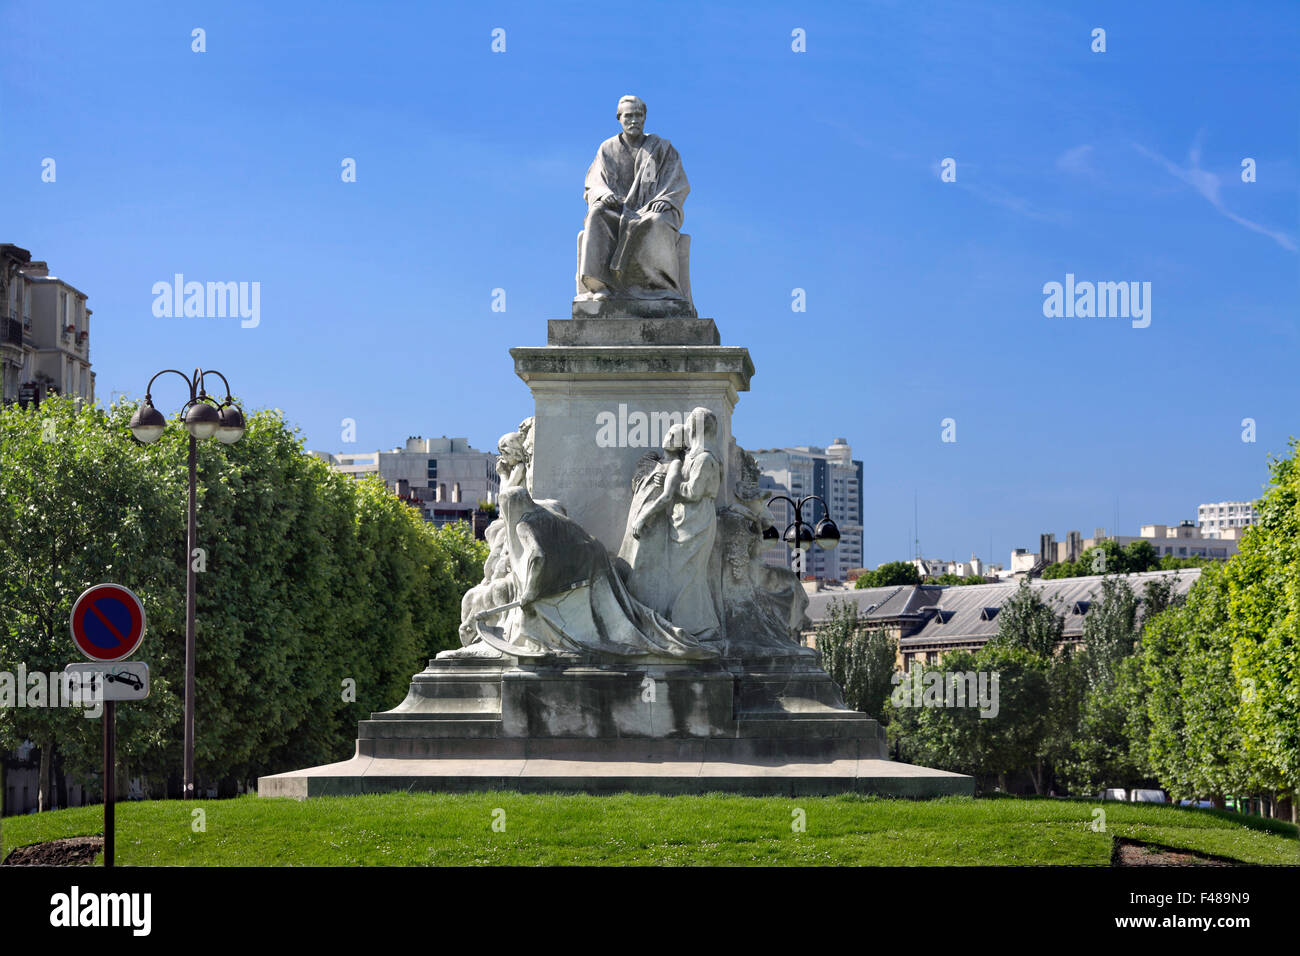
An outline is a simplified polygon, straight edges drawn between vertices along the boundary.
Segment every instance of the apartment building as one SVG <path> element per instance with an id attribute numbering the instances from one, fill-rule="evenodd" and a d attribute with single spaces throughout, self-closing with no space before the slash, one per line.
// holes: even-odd
<path id="1" fill-rule="evenodd" d="M 830 507 L 830 516 L 839 528 L 841 539 L 836 549 L 825 551 L 815 546 L 808 552 L 803 575 L 821 580 L 842 581 L 848 579 L 848 572 L 863 567 L 863 462 L 852 458 L 851 447 L 845 439 L 837 438 L 829 447 L 799 446 L 791 448 L 765 449 L 752 452 L 762 473 L 761 487 L 797 499 L 809 495 L 819 495 Z M 784 502 L 775 502 L 770 509 L 779 533 L 793 520 L 793 509 Z M 772 566 L 790 567 L 788 548 L 769 548 L 763 557 Z M 811 502 L 803 514 L 805 523 L 814 528 L 826 513 L 818 502 Z"/>
<path id="2" fill-rule="evenodd" d="M 73 395 L 92 402 L 95 392 L 95 376 L 90 362 L 89 325 L 92 310 L 86 307 L 87 295 L 60 277 L 50 275 L 46 262 L 32 260 L 30 251 L 12 244 L 0 244 L 0 397 L 4 402 L 37 401 L 50 394 Z"/>
<path id="3" fill-rule="evenodd" d="M 466 438 L 428 438 L 413 436 L 408 438 L 404 446 L 387 451 L 330 453 L 315 451 L 310 453 L 327 462 L 335 471 L 358 479 L 375 474 L 400 496 L 421 508 L 427 519 L 439 525 L 458 520 L 472 521 L 479 501 L 495 502 L 499 494 L 500 478 L 496 471 L 497 454 L 472 449 Z"/>

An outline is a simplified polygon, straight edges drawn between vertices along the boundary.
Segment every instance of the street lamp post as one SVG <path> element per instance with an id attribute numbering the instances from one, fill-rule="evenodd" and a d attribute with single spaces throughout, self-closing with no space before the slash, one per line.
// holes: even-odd
<path id="1" fill-rule="evenodd" d="M 823 499 L 816 495 L 808 495 L 796 500 L 784 495 L 777 495 L 767 501 L 768 506 L 777 501 L 784 500 L 794 508 L 794 520 L 787 526 L 783 535 L 778 535 L 775 526 L 769 526 L 763 533 L 764 538 L 771 540 L 781 538 L 793 553 L 797 552 L 800 572 L 804 572 L 804 554 L 816 543 L 822 550 L 830 550 L 837 546 L 841 536 L 836 525 L 830 517 L 830 510 Z M 822 505 L 825 515 L 817 524 L 815 529 L 810 529 L 803 519 L 803 507 L 814 500 Z"/>
<path id="2" fill-rule="evenodd" d="M 147 386 L 145 399 L 132 417 L 129 427 L 136 439 L 143 443 L 152 443 L 162 436 L 166 423 L 164 417 L 153 405 L 151 390 L 156 379 L 163 374 L 174 373 L 185 379 L 190 389 L 189 399 L 182 408 L 184 426 L 189 433 L 188 462 L 188 483 L 185 678 L 184 703 L 184 756 L 183 799 L 194 798 L 194 738 L 196 631 L 196 574 L 194 566 L 194 552 L 196 548 L 196 525 L 197 441 L 215 436 L 223 444 L 234 444 L 244 435 L 246 426 L 242 412 L 232 399 L 228 382 L 223 374 L 214 370 L 196 369 L 191 377 L 175 369 L 166 369 L 155 374 Z M 205 377 L 208 373 L 218 376 L 225 386 L 226 394 L 224 401 L 218 403 L 205 392 Z"/>

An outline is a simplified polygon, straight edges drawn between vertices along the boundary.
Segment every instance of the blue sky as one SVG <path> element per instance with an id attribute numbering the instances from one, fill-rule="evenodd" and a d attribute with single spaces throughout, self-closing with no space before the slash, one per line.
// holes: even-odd
<path id="1" fill-rule="evenodd" d="M 1300 410 L 1300 157 L 1300 6 L 1292 3 L 740 4 L 587 4 L 91 3 L 0 6 L 0 240 L 18 243 L 89 295 L 99 398 L 140 393 L 157 368 L 201 364 L 225 371 L 247 407 L 279 406 L 317 449 L 387 449 L 411 435 L 464 435 L 483 449 L 532 410 L 506 349 L 545 343 L 545 319 L 568 316 L 583 174 L 599 141 L 614 134 L 617 97 L 633 91 L 649 103 L 647 128 L 677 145 L 693 187 L 686 207 L 696 308 L 716 320 L 725 344 L 749 347 L 758 372 L 732 423 L 742 445 L 764 447 L 848 440 L 865 464 L 867 564 L 911 555 L 914 496 L 926 556 L 1005 560 L 1012 546 L 1036 548 L 1039 531 L 1116 529 L 1194 517 L 1197 503 L 1255 496 L 1266 479 L 1266 455 L 1284 451 Z M 154 317 L 152 285 L 179 272 L 194 280 L 261 282 L 261 325 L 242 329 L 237 319 Z M 1151 282 L 1151 326 L 1135 330 L 1126 319 L 1043 317 L 1044 282 L 1078 280 Z M 340 443 L 341 419 L 357 420 L 357 445 Z M 343 157 L 357 160 L 357 183 L 340 181 Z M 943 158 L 957 160 L 957 182 L 939 181 Z M 506 289 L 507 312 L 491 312 L 491 289 Z M 1257 182 L 1240 181 L 1242 158 L 1257 161 Z M 790 311 L 794 287 L 806 289 L 807 313 Z M 955 418 L 957 442 L 941 442 L 942 419 Z M 1093 28 L 1106 29 L 1106 53 L 1091 52 Z M 506 53 L 490 52 L 495 27 L 506 29 Z M 43 158 L 56 159 L 57 181 L 41 182 Z M 1240 440 L 1245 417 L 1257 420 L 1257 442 Z M 193 28 L 205 29 L 207 52 L 191 52 Z M 806 30 L 807 53 L 791 51 L 793 29 Z M 159 404 L 181 402 L 160 385 Z"/>

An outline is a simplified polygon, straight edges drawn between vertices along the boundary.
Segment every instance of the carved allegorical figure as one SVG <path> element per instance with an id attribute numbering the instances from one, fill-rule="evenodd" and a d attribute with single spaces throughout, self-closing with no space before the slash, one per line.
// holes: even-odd
<path id="1" fill-rule="evenodd" d="M 478 640 L 502 654 L 518 658 L 534 658 L 554 655 L 609 660 L 702 660 L 718 657 L 718 651 L 696 641 L 687 631 L 673 625 L 631 596 L 604 546 L 569 518 L 534 501 L 525 487 L 512 487 L 500 495 L 503 529 L 501 545 L 507 558 L 515 596 L 510 604 L 479 612 L 470 619 Z M 466 656 L 466 650 L 445 653 L 441 656 Z"/>
<path id="2" fill-rule="evenodd" d="M 722 468 L 714 448 L 717 435 L 717 417 L 707 409 L 699 406 L 688 415 L 686 426 L 671 426 L 664 441 L 664 456 L 658 460 L 651 456 L 644 457 L 634 480 L 633 497 L 619 555 L 630 567 L 629 586 L 634 595 L 677 625 L 705 641 L 720 638 L 720 621 L 708 570 L 717 530 L 716 500 L 721 484 Z"/>
<path id="3" fill-rule="evenodd" d="M 646 105 L 636 96 L 626 96 L 618 101 L 617 117 L 624 131 L 602 143 L 584 181 L 584 199 L 588 207 L 579 254 L 579 299 L 683 299 L 683 312 L 691 310 L 685 279 L 680 275 L 678 241 L 684 213 L 683 206 L 690 188 L 679 155 L 668 140 L 644 132 Z"/>
<path id="4" fill-rule="evenodd" d="M 633 480 L 633 494 L 619 555 L 632 571 L 628 577 L 628 586 L 636 598 L 665 616 L 669 614 L 676 595 L 669 560 L 669 533 L 672 504 L 681 480 L 681 473 L 687 446 L 685 425 L 675 423 L 665 434 L 662 453 L 651 453 L 642 457 Z"/>
<path id="5" fill-rule="evenodd" d="M 441 658 L 533 658 L 553 655 L 600 660 L 703 660 L 718 656 L 718 651 L 702 644 L 633 597 L 602 544 L 567 516 L 559 501 L 533 499 L 527 485 L 532 419 L 500 439 L 498 469 L 503 478 L 499 504 L 501 515 L 484 533 L 490 549 L 481 583 L 468 591 L 462 602 L 461 649 L 441 652 Z"/>

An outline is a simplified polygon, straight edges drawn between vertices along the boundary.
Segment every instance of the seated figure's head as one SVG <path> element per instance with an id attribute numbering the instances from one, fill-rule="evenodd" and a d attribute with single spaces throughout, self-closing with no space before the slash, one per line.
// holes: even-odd
<path id="1" fill-rule="evenodd" d="M 646 116 L 646 105 L 639 97 L 628 95 L 621 98 L 618 102 L 616 116 L 626 133 L 636 136 L 643 135 Z"/>
<path id="2" fill-rule="evenodd" d="M 524 436 L 517 431 L 503 434 L 498 442 L 498 453 L 502 462 L 509 467 L 523 460 L 524 444 Z"/>

